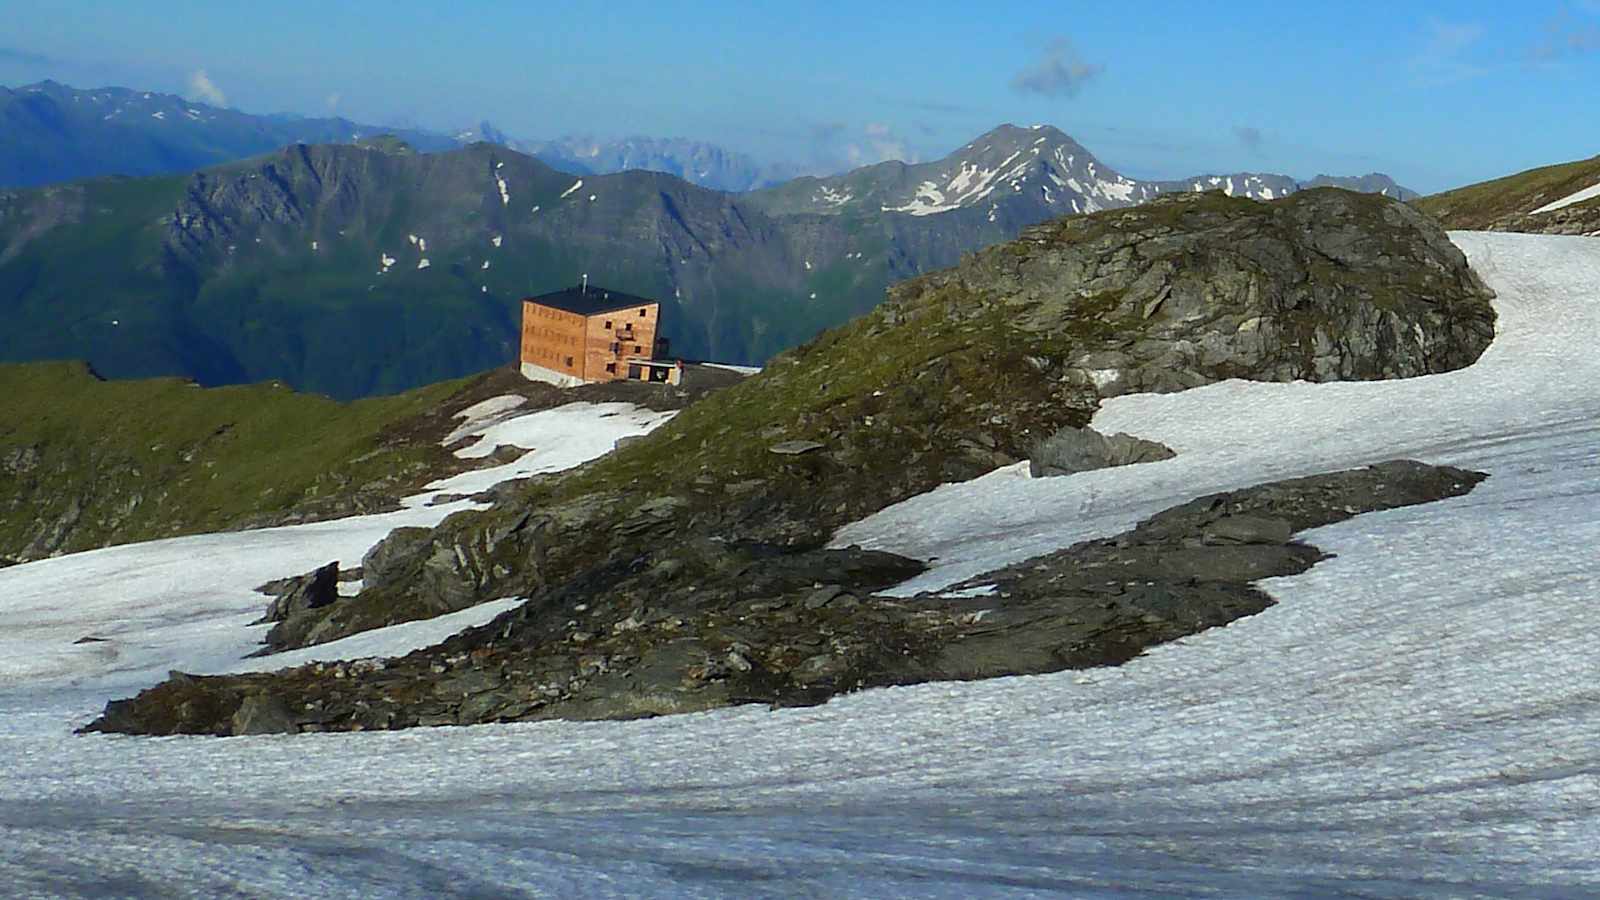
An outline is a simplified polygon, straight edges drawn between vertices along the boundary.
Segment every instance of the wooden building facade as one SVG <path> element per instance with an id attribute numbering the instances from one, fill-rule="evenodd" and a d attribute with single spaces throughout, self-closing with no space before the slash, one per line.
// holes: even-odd
<path id="1" fill-rule="evenodd" d="M 681 364 L 666 359 L 666 340 L 660 337 L 660 302 L 593 286 L 579 286 L 523 300 L 520 364 L 524 377 L 563 386 L 627 379 L 677 384 L 681 377 Z"/>

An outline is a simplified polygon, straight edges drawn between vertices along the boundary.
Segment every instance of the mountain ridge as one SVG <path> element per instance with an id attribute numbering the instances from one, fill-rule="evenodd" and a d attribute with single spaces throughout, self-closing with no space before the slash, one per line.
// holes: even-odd
<path id="1" fill-rule="evenodd" d="M 1303 182 L 1286 175 L 1248 172 L 1146 181 L 1126 177 L 1101 161 L 1075 139 L 1051 125 L 1019 126 L 1007 123 L 994 128 L 941 159 L 923 163 L 886 162 L 834 176 L 798 178 L 789 183 L 753 193 L 752 200 L 772 212 L 836 214 L 856 204 L 877 204 L 880 211 L 927 216 L 988 203 L 996 207 L 996 192 L 1027 195 L 1030 207 L 1041 217 L 1092 212 L 1145 202 L 1161 194 L 1210 190 L 1261 200 L 1278 199 L 1300 190 L 1331 186 L 1407 200 L 1419 195 L 1379 173 L 1350 177 L 1319 176 Z"/>
<path id="2" fill-rule="evenodd" d="M 516 354 L 520 298 L 590 279 L 611 288 L 662 299 L 667 333 L 680 356 L 753 364 L 873 307 L 891 282 L 956 263 L 963 253 L 1010 239 L 1027 227 L 1077 210 L 1115 208 L 1163 194 L 1158 188 L 1120 176 L 1059 131 L 1005 126 L 968 145 L 974 151 L 950 177 L 960 190 L 936 198 L 923 190 L 930 164 L 881 163 L 846 175 L 866 199 L 810 208 L 822 182 L 805 180 L 764 192 L 732 195 L 645 170 L 587 177 L 561 173 L 535 158 L 486 142 L 440 153 L 414 154 L 398 143 L 298 145 L 183 176 L 96 180 L 0 193 L 0 304 L 13 326 L 0 336 L 0 361 L 83 357 L 112 378 L 181 374 L 211 385 L 275 378 L 341 399 L 398 391 L 504 364 Z M 991 145 L 1026 140 L 1039 154 Z M 1023 156 L 1027 172 L 1005 170 Z"/>
<path id="3" fill-rule="evenodd" d="M 420 130 L 371 127 L 340 117 L 318 118 L 284 114 L 256 115 L 187 99 L 173 94 L 113 87 L 84 90 L 47 80 L 14 88 L 0 88 L 0 188 L 39 186 L 107 175 L 143 176 L 173 174 L 243 159 L 293 143 L 345 142 L 391 132 L 420 149 L 437 150 L 454 145 L 449 139 Z"/>

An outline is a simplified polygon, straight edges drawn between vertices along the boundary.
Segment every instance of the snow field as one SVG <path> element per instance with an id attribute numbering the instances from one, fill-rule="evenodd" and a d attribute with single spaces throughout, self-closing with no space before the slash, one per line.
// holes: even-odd
<path id="1" fill-rule="evenodd" d="M 1420 896 L 1590 895 L 1600 888 L 1600 747 L 1592 740 L 1600 690 L 1592 636 L 1599 632 L 1600 396 L 1593 388 L 1600 333 L 1600 241 L 1542 236 L 1453 234 L 1498 296 L 1501 335 L 1479 363 L 1460 372 L 1400 382 L 1330 385 L 1225 383 L 1176 395 L 1116 398 L 1094 424 L 1166 442 L 1180 453 L 1171 461 L 1035 482 L 1011 469 L 929 493 L 841 531 L 839 538 L 941 558 L 909 591 L 1120 528 L 1196 494 L 1405 455 L 1481 469 L 1493 475 L 1465 498 L 1358 517 L 1304 536 L 1336 558 L 1264 586 L 1281 602 L 1262 614 L 1167 645 L 1118 668 L 862 692 L 811 709 L 744 708 L 634 722 L 548 723 L 383 733 L 199 739 L 67 735 L 123 687 L 116 672 L 0 682 L 0 879 L 20 894 L 230 893 L 424 896 L 523 893 L 569 896 L 1170 896 L 1175 894 Z M 71 597 L 116 616 L 150 592 L 91 553 L 0 571 L 0 615 L 10 625 L 16 587 L 36 583 L 38 616 Z M 225 535 L 190 567 L 248 565 L 243 535 Z M 7 661 L 78 633 L 76 622 L 3 648 Z M 212 597 L 168 604 L 170 624 L 202 618 Z M 196 651 L 188 646 L 158 649 L 166 660 Z M 327 561 L 321 550 L 290 571 Z"/>
<path id="2" fill-rule="evenodd" d="M 483 507 L 467 500 L 426 506 L 436 493 L 476 493 L 508 479 L 569 468 L 610 450 L 619 437 L 645 433 L 671 417 L 623 403 L 573 404 L 516 416 L 509 396 L 482 401 L 462 412 L 463 426 L 446 443 L 474 436 L 480 439 L 457 455 L 483 457 L 506 442 L 530 449 L 513 463 L 471 471 L 432 483 L 421 494 L 402 500 L 404 510 L 295 526 L 193 536 L 94 550 L 0 570 L 0 696 L 44 688 L 91 688 L 99 704 L 161 681 L 170 668 L 196 673 L 273 669 L 311 660 L 402 654 L 494 617 L 509 601 L 482 605 L 445 618 L 372 632 L 307 650 L 246 661 L 270 626 L 249 626 L 264 612 L 268 598 L 253 589 L 266 581 L 302 573 L 336 559 L 346 568 L 358 565 L 365 552 L 397 526 L 432 527 L 454 512 Z"/>

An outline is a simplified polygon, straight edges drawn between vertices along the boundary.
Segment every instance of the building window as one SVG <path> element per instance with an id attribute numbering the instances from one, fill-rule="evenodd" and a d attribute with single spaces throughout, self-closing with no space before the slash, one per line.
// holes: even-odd
<path id="1" fill-rule="evenodd" d="M 640 309 L 639 313 L 639 317 L 646 317 L 647 313 L 647 309 Z"/>
<path id="2" fill-rule="evenodd" d="M 565 359 L 565 365 L 570 368 L 574 366 L 574 358 L 568 355 Z"/>
<path id="3" fill-rule="evenodd" d="M 628 377 L 631 379 L 638 380 L 641 376 L 641 367 L 636 364 L 628 366 Z"/>
<path id="4" fill-rule="evenodd" d="M 642 353 L 642 346 L 638 345 L 634 345 L 634 352 L 637 354 Z"/>
<path id="5" fill-rule="evenodd" d="M 604 330 L 611 330 L 613 326 L 612 320 L 605 320 L 604 325 Z"/>
<path id="6" fill-rule="evenodd" d="M 605 365 L 605 371 L 608 373 L 615 374 L 617 370 L 616 363 L 612 362 Z"/>

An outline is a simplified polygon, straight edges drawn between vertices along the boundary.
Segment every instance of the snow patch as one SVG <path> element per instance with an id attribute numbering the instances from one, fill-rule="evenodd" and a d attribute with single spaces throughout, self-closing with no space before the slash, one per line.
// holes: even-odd
<path id="1" fill-rule="evenodd" d="M 1600 196 L 1600 182 L 1590 187 L 1583 189 L 1568 196 L 1533 210 L 1532 214 L 1540 214 L 1554 211 L 1592 199 Z"/>
<path id="2" fill-rule="evenodd" d="M 481 435 L 487 427 L 505 418 L 510 413 L 527 404 L 527 399 L 521 395 L 509 394 L 489 398 L 472 405 L 454 414 L 453 418 L 464 420 L 440 442 L 441 446 L 447 447 L 469 436 Z"/>
<path id="3" fill-rule="evenodd" d="M 813 201 L 825 203 L 834 206 L 841 206 L 853 199 L 854 195 L 848 188 L 834 189 L 824 185 L 819 188 L 819 193 L 813 196 Z"/>
<path id="4" fill-rule="evenodd" d="M 558 199 L 564 199 L 579 190 L 583 184 L 583 179 L 580 178 L 571 186 L 560 194 Z"/>

